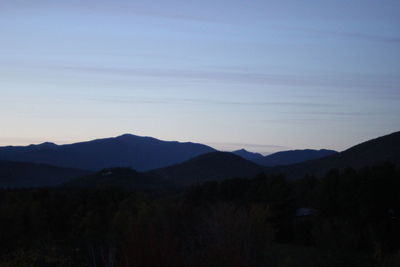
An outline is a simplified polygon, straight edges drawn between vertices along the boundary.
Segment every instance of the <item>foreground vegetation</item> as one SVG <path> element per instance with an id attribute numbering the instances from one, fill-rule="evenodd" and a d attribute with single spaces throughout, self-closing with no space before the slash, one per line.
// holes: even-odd
<path id="1" fill-rule="evenodd" d="M 171 189 L 167 191 L 127 191 L 117 187 L 37 189 L 4 190 L 0 192 L 0 266 L 206 266 L 400 266 L 400 171 L 390 164 L 356 171 L 351 169 L 341 171 L 333 170 L 321 179 L 308 176 L 293 182 L 287 182 L 284 177 L 259 175 L 253 179 L 231 179 L 220 182 L 208 182 L 181 190 Z"/>

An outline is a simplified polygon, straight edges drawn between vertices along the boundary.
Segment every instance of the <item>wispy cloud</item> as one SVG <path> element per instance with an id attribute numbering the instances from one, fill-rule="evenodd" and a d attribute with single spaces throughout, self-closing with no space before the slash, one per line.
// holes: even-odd
<path id="1" fill-rule="evenodd" d="M 311 111 L 313 112 L 307 111 L 298 112 L 297 114 L 300 115 L 306 116 L 311 119 L 319 116 L 330 117 L 366 117 L 381 116 L 386 115 L 386 112 L 380 111 L 382 112 L 370 111 L 372 110 L 356 111 L 336 111 L 316 110 Z M 291 112 L 281 112 L 283 113 L 292 114 Z"/>
<path id="2" fill-rule="evenodd" d="M 249 71 L 215 70 L 154 68 L 128 67 L 98 66 L 81 66 L 52 62 L 7 62 L 7 68 L 26 69 L 29 71 L 36 71 L 40 70 L 48 72 L 58 72 L 71 75 L 88 76 L 135 78 L 145 77 L 160 79 L 173 79 L 199 82 L 204 81 L 223 82 L 224 84 L 235 83 L 253 84 L 269 86 L 280 85 L 296 87 L 327 87 L 334 88 L 336 92 L 340 89 L 345 90 L 352 88 L 356 88 L 364 92 L 368 89 L 379 90 L 381 96 L 383 89 L 390 90 L 395 96 L 399 95 L 399 87 L 400 81 L 399 77 L 385 76 L 365 74 L 366 75 L 358 74 L 310 75 L 265 73 Z"/>
<path id="3" fill-rule="evenodd" d="M 324 103 L 308 102 L 282 102 L 274 101 L 276 102 L 269 101 L 271 102 L 265 101 L 247 101 L 249 102 L 241 101 L 226 101 L 222 100 L 202 99 L 181 99 L 180 101 L 195 103 L 206 104 L 227 105 L 248 106 L 286 106 L 307 107 L 319 107 L 336 106 L 340 106 L 340 105 Z"/>
<path id="4" fill-rule="evenodd" d="M 286 30 L 293 31 L 297 31 L 316 34 L 323 36 L 332 36 L 348 38 L 353 38 L 358 39 L 375 42 L 381 42 L 397 44 L 400 43 L 400 37 L 396 36 L 389 36 L 377 35 L 361 32 L 354 32 L 338 31 L 327 29 L 321 29 L 301 27 L 289 26 L 276 26 L 279 28 Z"/>
<path id="5" fill-rule="evenodd" d="M 161 0 L 158 4 L 144 4 L 137 1 L 130 1 L 118 0 L 114 1 L 96 0 L 87 0 L 83 1 L 79 0 L 59 1 L 56 3 L 51 0 L 43 0 L 35 1 L 34 4 L 30 1 L 5 1 L 4 3 L 0 3 L 0 13 L 12 10 L 39 10 L 50 9 L 59 10 L 61 9 L 73 11 L 79 11 L 91 14 L 95 13 L 99 13 L 107 16 L 111 15 L 118 16 L 133 16 L 152 17 L 173 20 L 189 21 L 207 23 L 222 23 L 222 22 L 208 17 L 185 13 L 181 9 L 173 8 L 163 8 L 162 4 L 170 6 L 172 5 Z"/>
<path id="6" fill-rule="evenodd" d="M 154 105 L 163 104 L 189 104 L 212 105 L 220 105 L 243 106 L 267 106 L 290 107 L 309 107 L 313 108 L 332 107 L 339 107 L 342 105 L 336 104 L 327 103 L 305 102 L 289 102 L 267 101 L 240 101 L 218 100 L 214 99 L 194 98 L 149 98 L 126 96 L 100 96 L 98 97 L 90 97 L 89 100 L 103 102 L 107 103 L 130 104 L 156 104 Z"/>

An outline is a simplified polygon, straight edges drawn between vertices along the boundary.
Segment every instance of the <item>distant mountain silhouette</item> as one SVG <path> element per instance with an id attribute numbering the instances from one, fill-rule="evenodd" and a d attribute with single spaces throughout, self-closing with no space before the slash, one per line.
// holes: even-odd
<path id="1" fill-rule="evenodd" d="M 377 165 L 387 162 L 391 162 L 399 166 L 400 166 L 400 132 L 397 132 L 368 141 L 352 147 L 342 152 L 330 156 L 293 165 L 272 167 L 268 169 L 268 173 L 280 173 L 284 174 L 289 178 L 300 178 L 307 174 L 311 174 L 319 176 L 324 174 L 333 168 L 344 169 L 342 168 L 350 167 L 358 169 L 359 168 Z"/>
<path id="2" fill-rule="evenodd" d="M 240 149 L 240 150 L 233 151 L 232 153 L 241 157 L 247 160 L 254 161 L 258 160 L 259 159 L 263 158 L 263 155 L 259 153 L 250 152 L 244 149 Z"/>
<path id="3" fill-rule="evenodd" d="M 389 161 L 394 163 L 400 166 L 400 131 L 392 134 L 365 142 L 340 153 L 333 151 L 322 150 L 322 153 L 308 153 L 309 150 L 301 151 L 300 155 L 312 156 L 319 155 L 326 153 L 331 155 L 309 161 L 298 156 L 296 151 L 276 153 L 279 156 L 286 154 L 292 154 L 296 160 L 306 160 L 300 163 L 270 167 L 261 166 L 246 160 L 232 153 L 222 152 L 209 153 L 195 158 L 180 164 L 156 170 L 152 172 L 162 177 L 167 180 L 182 184 L 198 183 L 210 180 L 221 180 L 234 177 L 253 177 L 257 174 L 263 172 L 270 174 L 285 174 L 289 179 L 300 178 L 307 174 L 311 174 L 319 176 L 323 175 L 331 169 L 336 168 L 344 168 L 349 167 L 358 168 L 377 165 Z"/>
<path id="4" fill-rule="evenodd" d="M 177 184 L 185 184 L 185 185 L 213 180 L 220 180 L 237 177 L 252 177 L 260 173 L 264 172 L 265 168 L 254 163 L 244 159 L 241 157 L 229 152 L 214 152 L 196 157 L 188 161 L 172 166 L 152 171 L 150 173 L 157 175 L 166 180 L 171 181 Z"/>
<path id="5" fill-rule="evenodd" d="M 69 181 L 63 185 L 64 187 L 83 188 L 117 187 L 118 188 L 128 190 L 136 190 L 143 191 L 159 189 L 167 189 L 172 187 L 172 184 L 156 176 L 151 174 L 138 172 L 135 170 L 128 168 L 112 168 L 108 169 L 104 169 L 96 173 L 74 179 Z"/>
<path id="6" fill-rule="evenodd" d="M 23 162 L 0 161 L 0 188 L 36 187 L 40 187 L 55 186 L 61 184 L 74 178 L 76 178 L 89 173 L 89 171 L 76 169 L 64 168 L 43 164 L 39 164 Z"/>
<path id="7" fill-rule="evenodd" d="M 283 165 L 288 165 L 316 159 L 332 155 L 338 153 L 337 151 L 323 149 L 319 150 L 304 149 L 306 150 L 297 150 L 283 151 L 268 155 L 260 159 L 256 159 L 255 162 L 261 165 L 269 167 Z"/>
<path id="8" fill-rule="evenodd" d="M 163 141 L 150 137 L 142 137 L 129 134 L 126 134 L 121 136 L 71 144 L 63 145 L 58 145 L 51 143 L 46 143 L 21 147 L 8 146 L 6 147 L 0 147 L 0 160 L 6 160 L 43 163 L 63 167 L 93 170 L 100 170 L 105 168 L 118 167 L 128 167 L 136 169 L 140 171 L 159 168 L 179 163 L 199 155 L 215 151 L 213 148 L 205 145 L 193 143 L 184 143 L 168 141 Z"/>
<path id="9" fill-rule="evenodd" d="M 314 151 L 308 150 L 279 152 L 263 158 L 264 164 L 280 164 L 280 166 L 268 167 L 262 166 L 229 152 L 217 152 L 212 148 L 204 145 L 191 143 L 166 142 L 149 137 L 141 137 L 130 135 L 125 135 L 114 138 L 100 139 L 92 141 L 60 146 L 50 143 L 20 147 L 0 147 L 0 187 L 26 187 L 53 186 L 83 175 L 87 176 L 67 184 L 84 187 L 103 185 L 123 186 L 129 188 L 151 189 L 160 186 L 167 186 L 173 183 L 180 185 L 187 185 L 212 180 L 220 180 L 237 177 L 251 178 L 260 173 L 275 174 L 280 173 L 286 175 L 290 179 L 300 178 L 307 174 L 320 176 L 333 168 L 343 168 L 350 167 L 357 168 L 376 165 L 389 161 L 400 166 L 400 131 L 392 134 L 377 138 L 360 144 L 340 153 L 327 150 Z M 149 170 L 157 166 L 162 167 L 145 173 L 123 168 L 109 169 L 90 175 L 82 169 L 96 170 L 111 166 L 136 166 L 141 170 Z M 2 161 L 2 158 L 51 163 L 60 166 L 74 166 L 80 169 L 63 168 L 48 165 L 22 162 Z M 318 159 L 310 160 L 312 157 L 325 155 L 325 153 L 332 154 Z M 249 156 L 248 152 L 243 150 L 239 153 Z M 303 160 L 303 162 L 292 164 L 290 162 Z M 270 163 L 264 163 L 267 158 Z"/>

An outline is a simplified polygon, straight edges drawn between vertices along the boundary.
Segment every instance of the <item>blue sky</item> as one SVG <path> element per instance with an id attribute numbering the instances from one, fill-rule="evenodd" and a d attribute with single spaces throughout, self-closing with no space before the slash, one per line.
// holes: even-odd
<path id="1" fill-rule="evenodd" d="M 243 148 L 264 153 L 293 148 L 328 148 L 342 150 L 362 141 L 395 131 L 400 130 L 400 1 L 344 0 L 331 1 L 313 0 L 270 1 L 264 0 L 177 1 L 77 0 L 64 1 L 42 0 L 32 1 L 0 0 L 0 145 L 19 145 L 49 141 L 64 143 L 130 133 L 151 136 L 166 140 L 191 141 L 205 143 L 224 150 Z"/>

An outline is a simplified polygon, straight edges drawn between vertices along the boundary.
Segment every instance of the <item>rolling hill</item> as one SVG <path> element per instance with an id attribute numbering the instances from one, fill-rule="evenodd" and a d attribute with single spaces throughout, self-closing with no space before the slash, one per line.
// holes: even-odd
<path id="1" fill-rule="evenodd" d="M 89 173 L 89 171 L 76 169 L 56 167 L 51 165 L 22 162 L 0 161 L 0 188 L 8 188 L 31 187 L 40 187 L 55 186 Z"/>
<path id="2" fill-rule="evenodd" d="M 216 181 L 229 178 L 242 177 L 252 177 L 265 171 L 265 168 L 232 153 L 226 152 L 214 152 L 213 153 L 209 153 L 194 158 L 183 163 L 152 171 L 150 173 L 157 175 L 166 180 L 178 184 L 182 184 L 186 185 L 196 183 L 200 183 L 205 181 L 216 180 Z"/>
<path id="3" fill-rule="evenodd" d="M 307 160 L 300 163 L 270 167 L 261 166 L 231 153 L 223 152 L 217 152 L 205 154 L 180 164 L 156 170 L 152 172 L 167 180 L 182 184 L 200 183 L 204 181 L 215 180 L 221 180 L 234 177 L 243 177 L 250 178 L 262 172 L 269 174 L 284 174 L 287 178 L 292 179 L 300 178 L 307 174 L 311 174 L 319 176 L 323 175 L 331 169 L 336 168 L 342 169 L 348 167 L 359 168 L 377 165 L 389 161 L 400 166 L 400 131 L 392 134 L 377 138 L 360 144 L 339 153 L 327 150 L 317 151 L 322 153 L 317 153 L 311 152 L 312 156 L 324 154 L 329 154 L 331 155 L 312 160 Z M 297 155 L 297 151 L 285 152 L 294 155 L 294 159 L 306 159 Z M 310 156 L 309 150 L 302 150 L 300 155 Z M 280 155 L 283 153 L 275 153 Z"/>
<path id="4" fill-rule="evenodd" d="M 319 150 L 306 149 L 304 150 L 297 150 L 283 151 L 271 154 L 261 158 L 254 160 L 257 164 L 269 167 L 283 165 L 288 165 L 303 162 L 320 158 L 332 155 L 338 153 L 337 151 L 323 149 Z"/>
<path id="5" fill-rule="evenodd" d="M 24 162 L 0 161 L 0 186 L 7 187 L 25 187 L 54 186 L 68 181 L 79 176 L 86 175 L 85 177 L 74 181 L 68 184 L 92 186 L 103 185 L 125 186 L 129 188 L 154 188 L 171 184 L 186 185 L 212 180 L 218 181 L 229 178 L 240 177 L 250 178 L 262 172 L 269 174 L 283 174 L 290 179 L 300 178 L 307 174 L 321 176 L 331 169 L 336 168 L 342 169 L 348 167 L 358 168 L 375 165 L 388 161 L 400 165 L 400 131 L 356 145 L 340 153 L 325 150 L 319 151 L 302 150 L 281 152 L 265 157 L 270 159 L 270 165 L 285 162 L 289 165 L 284 165 L 269 167 L 262 166 L 229 152 L 205 152 L 213 149 L 204 145 L 189 143 L 167 142 L 147 137 L 140 137 L 129 135 L 74 144 L 60 146 L 49 143 L 24 147 L 7 147 L 0 149 L 1 157 L 13 157 L 35 161 L 53 162 L 63 166 L 71 166 L 86 167 L 93 170 L 105 166 L 130 166 L 135 165 L 147 170 L 154 166 L 162 166 L 170 164 L 169 166 L 152 170 L 145 173 L 123 168 L 102 171 L 92 175 L 87 175 L 89 171 L 79 169 L 56 167 L 50 165 Z M 317 156 L 321 156 L 326 153 L 331 155 L 312 160 L 307 159 Z M 296 160 L 307 160 L 295 164 L 288 164 Z M 104 174 L 111 171 L 110 175 Z"/>
<path id="6" fill-rule="evenodd" d="M 352 147 L 342 152 L 326 157 L 291 165 L 268 168 L 268 173 L 280 173 L 284 174 L 289 178 L 300 178 L 307 174 L 311 174 L 319 176 L 324 174 L 331 169 L 334 168 L 342 169 L 348 167 L 356 168 L 356 169 L 364 167 L 377 165 L 386 162 L 391 162 L 399 166 L 400 164 L 400 132 L 396 132 L 391 134 L 367 141 Z"/>
<path id="7" fill-rule="evenodd" d="M 209 146 L 195 143 L 184 143 L 160 140 L 150 137 L 142 137 L 129 134 L 125 134 L 117 137 L 63 145 L 58 145 L 51 143 L 46 143 L 21 147 L 8 146 L 6 147 L 0 147 L 0 160 L 22 161 L 26 162 L 43 163 L 61 167 L 95 170 L 114 167 L 129 167 L 141 171 L 159 168 L 179 163 L 202 154 L 217 151 Z"/>

